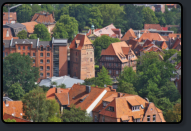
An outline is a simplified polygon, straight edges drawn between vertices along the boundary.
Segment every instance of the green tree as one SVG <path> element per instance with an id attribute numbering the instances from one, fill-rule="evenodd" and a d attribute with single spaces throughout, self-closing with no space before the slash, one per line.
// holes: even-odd
<path id="1" fill-rule="evenodd" d="M 25 92 L 22 88 L 18 82 L 16 83 L 15 83 L 12 85 L 10 87 L 7 91 L 8 93 L 8 95 L 11 99 L 16 100 L 20 100 L 23 96 L 25 93 Z"/>
<path id="2" fill-rule="evenodd" d="M 81 110 L 79 106 L 79 108 L 75 108 L 74 104 L 73 106 L 71 106 L 69 110 L 65 109 L 64 108 L 62 118 L 63 122 L 92 122 L 92 117 L 88 114 L 87 114 L 86 110 Z"/>
<path id="3" fill-rule="evenodd" d="M 178 31 L 177 27 L 172 27 L 171 26 L 170 31 L 174 31 L 174 33 L 178 33 Z"/>
<path id="4" fill-rule="evenodd" d="M 102 15 L 100 11 L 97 7 L 92 7 L 91 9 L 90 7 L 89 13 L 90 11 L 89 18 L 89 25 L 90 25 L 94 24 L 95 28 L 101 28 L 103 23 Z"/>
<path id="5" fill-rule="evenodd" d="M 123 81 L 122 81 L 120 86 L 118 86 L 117 91 L 117 92 L 121 92 L 131 94 L 137 95 L 137 92 L 135 91 L 135 87 L 133 87 L 133 84 Z"/>
<path id="6" fill-rule="evenodd" d="M 158 20 L 156 16 L 155 15 L 154 11 L 148 7 L 145 7 L 145 9 L 144 7 L 142 11 L 143 15 L 143 19 L 145 24 L 157 24 L 158 22 Z"/>
<path id="7" fill-rule="evenodd" d="M 8 11 L 7 7 L 3 6 L 3 12 L 8 12 Z"/>
<path id="8" fill-rule="evenodd" d="M 125 6 L 124 4 L 124 8 L 125 14 L 123 19 L 126 19 L 123 21 L 127 21 L 129 22 L 125 25 L 127 26 L 125 32 L 130 28 L 134 29 L 135 30 L 139 30 L 143 28 L 143 20 L 142 9 L 141 7 L 139 8 L 135 6 L 130 4 L 126 4 Z M 124 32 L 123 33 L 124 35 Z"/>
<path id="9" fill-rule="evenodd" d="M 164 50 L 165 54 L 163 57 L 164 59 L 164 61 L 166 61 L 172 56 L 176 53 L 177 53 L 177 58 L 174 58 L 172 59 L 176 61 L 175 65 L 177 65 L 181 60 L 181 51 L 177 51 L 176 49 L 170 49 L 168 50 Z"/>
<path id="10" fill-rule="evenodd" d="M 108 85 L 112 85 L 112 81 L 110 77 L 110 75 L 108 75 L 108 71 L 103 65 L 102 68 L 100 71 L 99 73 L 98 71 L 98 75 L 96 85 L 98 85 L 98 86 L 103 88 L 105 84 L 107 86 Z"/>
<path id="11" fill-rule="evenodd" d="M 37 34 L 31 34 L 29 38 L 30 39 L 38 39 Z"/>
<path id="12" fill-rule="evenodd" d="M 21 6 L 17 7 L 16 11 L 17 15 L 17 21 L 20 23 L 29 22 L 31 20 L 32 10 L 31 6 L 26 4 L 22 4 Z"/>
<path id="13" fill-rule="evenodd" d="M 8 55 L 8 56 L 4 58 L 3 67 L 3 91 L 7 91 L 12 84 L 19 82 L 21 87 L 22 87 L 25 92 L 29 92 L 29 90 L 32 90 L 35 86 L 35 82 L 38 80 L 39 76 L 39 68 L 37 67 L 32 67 L 33 63 L 32 62 L 33 59 L 29 57 L 31 56 L 25 55 L 21 55 L 18 53 L 12 53 Z"/>
<path id="14" fill-rule="evenodd" d="M 181 120 L 181 103 L 176 103 L 178 104 L 175 104 L 172 110 L 168 110 L 165 116 L 166 123 L 167 122 L 180 122 Z"/>
<path id="15" fill-rule="evenodd" d="M 158 20 L 160 25 L 165 26 L 166 25 L 166 21 L 163 13 L 161 11 L 159 12 L 155 12 L 155 16 L 156 16 Z"/>
<path id="16" fill-rule="evenodd" d="M 32 4 L 31 9 L 32 7 L 32 16 L 36 13 L 40 12 L 42 10 L 40 5 L 36 4 Z"/>
<path id="17" fill-rule="evenodd" d="M 41 7 L 43 11 L 48 11 L 46 12 L 52 13 L 54 9 L 52 6 L 52 4 L 41 4 Z"/>
<path id="18" fill-rule="evenodd" d="M 50 38 L 50 33 L 48 31 L 47 27 L 43 24 L 37 24 L 36 26 L 35 24 L 34 30 L 34 34 L 37 34 L 37 37 L 40 38 L 41 41 L 50 41 L 51 37 Z"/>
<path id="19" fill-rule="evenodd" d="M 71 41 L 73 40 L 75 34 L 76 35 L 78 32 L 78 21 L 73 17 L 68 16 L 70 15 L 62 15 L 59 20 L 59 23 L 63 23 L 64 24 L 64 28 L 68 34 L 68 40 Z"/>
<path id="20" fill-rule="evenodd" d="M 55 19 L 57 22 L 60 18 L 60 16 L 65 15 L 69 15 L 69 5 L 67 5 L 58 10 L 55 10 L 54 15 L 55 13 Z"/>
<path id="21" fill-rule="evenodd" d="M 68 34 L 65 29 L 64 26 L 64 24 L 62 23 L 57 22 L 56 25 L 53 30 L 53 35 L 51 35 L 55 38 L 63 38 L 61 39 L 65 38 L 68 38 Z"/>
<path id="22" fill-rule="evenodd" d="M 27 39 L 27 31 L 23 30 L 21 31 L 17 34 L 17 37 L 19 37 L 19 39 Z"/>
<path id="23" fill-rule="evenodd" d="M 51 82 L 51 85 L 56 85 L 57 87 L 57 82 L 53 81 L 55 82 Z"/>
<path id="24" fill-rule="evenodd" d="M 95 60 L 97 64 L 100 57 L 101 57 L 101 53 L 102 49 L 104 49 L 108 48 L 108 46 L 112 43 L 119 42 L 121 41 L 117 38 L 112 38 L 108 36 L 104 35 L 100 36 L 102 37 L 97 37 L 93 43 L 93 44 L 95 48 L 94 53 L 95 51 Z"/>
<path id="25" fill-rule="evenodd" d="M 57 86 L 64 89 L 66 88 L 66 86 L 63 82 L 63 84 Z"/>
<path id="26" fill-rule="evenodd" d="M 5 122 L 16 122 L 16 120 L 14 119 L 7 118 L 9 119 L 4 119 Z"/>
<path id="27" fill-rule="evenodd" d="M 73 4 L 74 5 L 69 6 L 69 14 L 70 16 L 75 18 L 78 22 L 78 27 L 79 31 L 83 31 L 81 30 L 84 29 L 84 27 L 88 24 L 89 12 L 89 8 L 86 6 L 82 4 L 77 5 Z"/>
<path id="28" fill-rule="evenodd" d="M 59 119 L 60 117 L 59 104 L 55 101 L 57 100 L 46 100 L 46 95 L 43 90 L 42 88 L 38 87 L 32 90 L 28 93 L 25 94 L 22 100 L 23 104 L 23 112 L 26 114 L 22 117 L 29 120 L 32 120 L 34 122 L 47 122 L 48 120 L 52 121 L 53 118 Z"/>
<path id="29" fill-rule="evenodd" d="M 88 78 L 83 81 L 85 82 L 81 84 L 83 85 L 88 85 L 95 86 L 97 81 L 97 78 L 95 77 L 91 78 Z"/>
<path id="30" fill-rule="evenodd" d="M 103 25 L 103 27 L 115 22 L 116 18 L 123 13 L 124 13 L 123 8 L 123 7 L 118 4 L 101 4 L 97 6 L 97 7 L 100 11 L 102 15 L 103 23 L 102 27 Z"/>

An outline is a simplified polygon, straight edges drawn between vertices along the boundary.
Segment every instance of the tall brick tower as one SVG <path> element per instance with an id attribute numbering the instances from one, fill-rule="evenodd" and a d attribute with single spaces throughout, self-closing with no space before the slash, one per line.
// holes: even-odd
<path id="1" fill-rule="evenodd" d="M 95 77 L 94 59 L 94 49 L 93 45 L 86 35 L 78 34 L 73 40 L 69 48 L 70 48 L 70 76 L 76 78 L 84 80 L 84 79 L 89 78 Z"/>

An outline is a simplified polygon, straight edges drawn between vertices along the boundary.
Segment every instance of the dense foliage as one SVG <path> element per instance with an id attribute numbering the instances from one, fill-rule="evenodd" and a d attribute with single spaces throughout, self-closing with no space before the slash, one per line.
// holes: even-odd
<path id="1" fill-rule="evenodd" d="M 7 118 L 9 119 L 4 119 L 4 122 L 16 122 L 16 120 L 14 119 Z"/>
<path id="2" fill-rule="evenodd" d="M 12 53 L 5 57 L 4 56 L 3 69 L 3 91 L 7 92 L 6 91 L 10 88 L 10 86 L 18 82 L 25 92 L 29 92 L 31 90 L 35 87 L 35 83 L 39 77 L 39 68 L 37 67 L 32 67 L 32 61 L 33 59 L 29 57 L 31 56 L 25 55 L 21 55 L 18 53 Z"/>
<path id="3" fill-rule="evenodd" d="M 47 27 L 43 24 L 37 24 L 36 26 L 35 24 L 34 30 L 34 34 L 37 34 L 37 37 L 42 41 L 50 41 L 51 37 L 50 38 L 50 33 L 48 31 Z"/>
<path id="4" fill-rule="evenodd" d="M 73 104 L 73 107 L 72 105 L 68 111 L 68 109 L 64 109 L 63 111 L 62 120 L 64 122 L 92 122 L 92 117 L 87 114 L 86 110 L 81 110 L 79 106 L 79 108 L 76 108 Z"/>
<path id="5" fill-rule="evenodd" d="M 7 91 L 9 98 L 13 99 L 14 100 L 20 100 L 23 96 L 25 93 L 25 92 L 22 88 L 19 83 L 14 83 L 14 84 L 10 86 L 10 87 Z"/>
<path id="6" fill-rule="evenodd" d="M 18 38 L 19 36 L 19 39 L 27 39 L 27 32 L 24 30 L 20 31 L 17 35 Z"/>
<path id="7" fill-rule="evenodd" d="M 60 118 L 60 109 L 59 104 L 55 101 L 57 100 L 46 100 L 46 95 L 43 90 L 43 89 L 38 87 L 32 90 L 28 93 L 25 94 L 22 100 L 23 104 L 23 112 L 26 114 L 22 117 L 29 120 L 32 120 L 34 122 L 53 122 L 61 121 L 59 118 Z"/>
<path id="8" fill-rule="evenodd" d="M 29 22 L 31 20 L 32 10 L 31 6 L 26 4 L 22 4 L 22 5 L 16 8 L 17 17 L 17 21 L 20 23 Z"/>

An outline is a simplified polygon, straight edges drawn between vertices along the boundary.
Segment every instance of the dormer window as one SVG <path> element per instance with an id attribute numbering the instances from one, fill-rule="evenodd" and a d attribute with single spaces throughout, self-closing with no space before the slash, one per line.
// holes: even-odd
<path id="1" fill-rule="evenodd" d="M 50 47 L 47 47 L 47 51 L 50 51 Z"/>
<path id="2" fill-rule="evenodd" d="M 106 110 L 114 112 L 114 107 L 110 106 L 106 109 Z"/>
<path id="3" fill-rule="evenodd" d="M 132 111 L 139 111 L 140 110 L 139 106 L 132 106 Z"/>
<path id="4" fill-rule="evenodd" d="M 43 51 L 43 47 L 41 47 L 40 50 Z"/>

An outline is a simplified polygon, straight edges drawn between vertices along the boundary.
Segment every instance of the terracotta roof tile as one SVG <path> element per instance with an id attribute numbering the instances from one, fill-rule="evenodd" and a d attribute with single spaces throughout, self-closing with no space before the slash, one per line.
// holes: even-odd
<path id="1" fill-rule="evenodd" d="M 176 40 L 173 46 L 172 45 L 172 49 L 174 49 L 179 45 L 181 45 L 181 40 L 180 39 L 176 39 Z"/>
<path id="2" fill-rule="evenodd" d="M 130 119 L 128 115 L 123 115 L 122 117 L 121 115 L 121 120 L 124 121 L 125 120 L 129 120 Z"/>
<path id="3" fill-rule="evenodd" d="M 161 26 L 162 30 L 167 31 L 168 31 L 168 27 L 162 27 Z"/>
<path id="4" fill-rule="evenodd" d="M 143 47 L 146 47 L 152 43 L 153 42 L 147 39 L 143 45 Z"/>
<path id="5" fill-rule="evenodd" d="M 3 102 L 3 114 L 6 113 L 12 115 L 13 113 L 15 117 L 22 117 L 24 115 L 23 110 L 23 105 L 22 101 L 8 101 L 8 104 L 5 104 L 5 102 Z M 21 114 L 22 112 L 22 116 Z"/>
<path id="6" fill-rule="evenodd" d="M 13 119 L 17 121 L 15 122 L 31 122 L 31 121 L 20 118 L 12 116 L 12 115 L 5 113 L 4 112 L 3 119 L 3 120 L 7 120 L 8 119 L 12 120 Z"/>
<path id="7" fill-rule="evenodd" d="M 138 41 L 136 40 L 131 39 L 131 40 L 128 41 L 128 45 L 132 47 L 131 48 L 133 51 L 138 44 Z"/>
<path id="8" fill-rule="evenodd" d="M 28 33 L 33 33 L 34 31 L 34 29 L 35 25 L 39 24 L 35 21 L 32 21 L 30 22 L 20 23 L 24 25 L 25 25 Z"/>
<path id="9" fill-rule="evenodd" d="M 181 34 L 170 34 L 167 36 L 170 38 L 176 38 L 178 36 L 176 35 L 180 36 L 178 37 L 181 38 Z"/>
<path id="10" fill-rule="evenodd" d="M 36 13 L 33 17 L 31 21 L 36 21 L 36 22 L 45 24 L 46 22 L 46 24 L 51 23 L 56 23 L 56 21 L 54 19 L 52 14 L 48 14 L 44 13 L 46 14 L 40 13 Z"/>
<path id="11" fill-rule="evenodd" d="M 92 30 L 90 29 L 89 28 L 89 32 L 85 35 L 88 36 L 92 34 Z M 95 32 L 99 30 L 101 29 L 94 29 L 94 33 Z"/>
<path id="12" fill-rule="evenodd" d="M 156 42 L 156 40 L 159 41 L 166 41 L 160 34 L 156 33 L 143 33 L 139 39 L 138 41 L 141 42 L 144 40 L 148 40 L 147 39 L 151 41 L 155 40 Z"/>
<path id="13" fill-rule="evenodd" d="M 144 24 L 144 29 L 153 29 L 162 30 L 161 26 L 159 25 L 161 24 Z"/>
<path id="14" fill-rule="evenodd" d="M 11 40 L 12 38 L 15 39 L 20 39 L 18 37 L 14 37 L 13 38 L 12 33 L 10 29 L 11 28 L 3 28 L 3 40 Z"/>
<path id="15" fill-rule="evenodd" d="M 169 36 L 161 36 L 167 41 L 169 41 Z"/>
<path id="16" fill-rule="evenodd" d="M 97 98 L 105 89 L 103 88 L 91 87 L 91 89 L 90 93 L 86 93 L 86 87 L 87 86 L 83 85 L 74 84 L 70 90 L 69 93 L 69 106 L 73 104 L 74 104 L 76 108 L 80 107 L 83 110 L 88 108 Z M 84 96 L 87 95 L 87 97 L 82 101 L 84 102 L 80 102 L 80 99 Z"/>
<path id="17" fill-rule="evenodd" d="M 135 35 L 134 31 L 130 28 L 121 39 L 121 41 L 126 41 L 130 39 L 132 36 L 133 39 L 137 38 Z"/>
<path id="18" fill-rule="evenodd" d="M 76 36 L 71 43 L 69 47 L 70 49 L 74 49 L 81 50 L 84 44 L 85 45 L 92 45 L 91 41 L 90 41 L 86 35 L 78 34 Z M 80 42 L 77 48 L 75 48 L 75 43 L 77 39 L 77 42 Z"/>
<path id="19" fill-rule="evenodd" d="M 57 93 L 65 93 L 69 92 L 70 88 L 65 89 L 59 88 L 54 88 L 56 87 L 52 88 L 51 88 L 47 91 L 46 96 L 47 99 L 55 99 L 55 94 L 57 89 Z"/>
<path id="20" fill-rule="evenodd" d="M 62 106 L 63 105 L 68 105 L 69 103 L 69 98 L 68 93 L 64 92 L 66 93 L 55 93 L 55 95 L 58 99 Z"/>
<path id="21" fill-rule="evenodd" d="M 17 13 L 15 12 L 10 12 L 10 21 L 17 21 Z M 5 20 L 6 21 L 7 20 L 8 22 L 8 12 L 3 12 L 3 22 Z"/>

